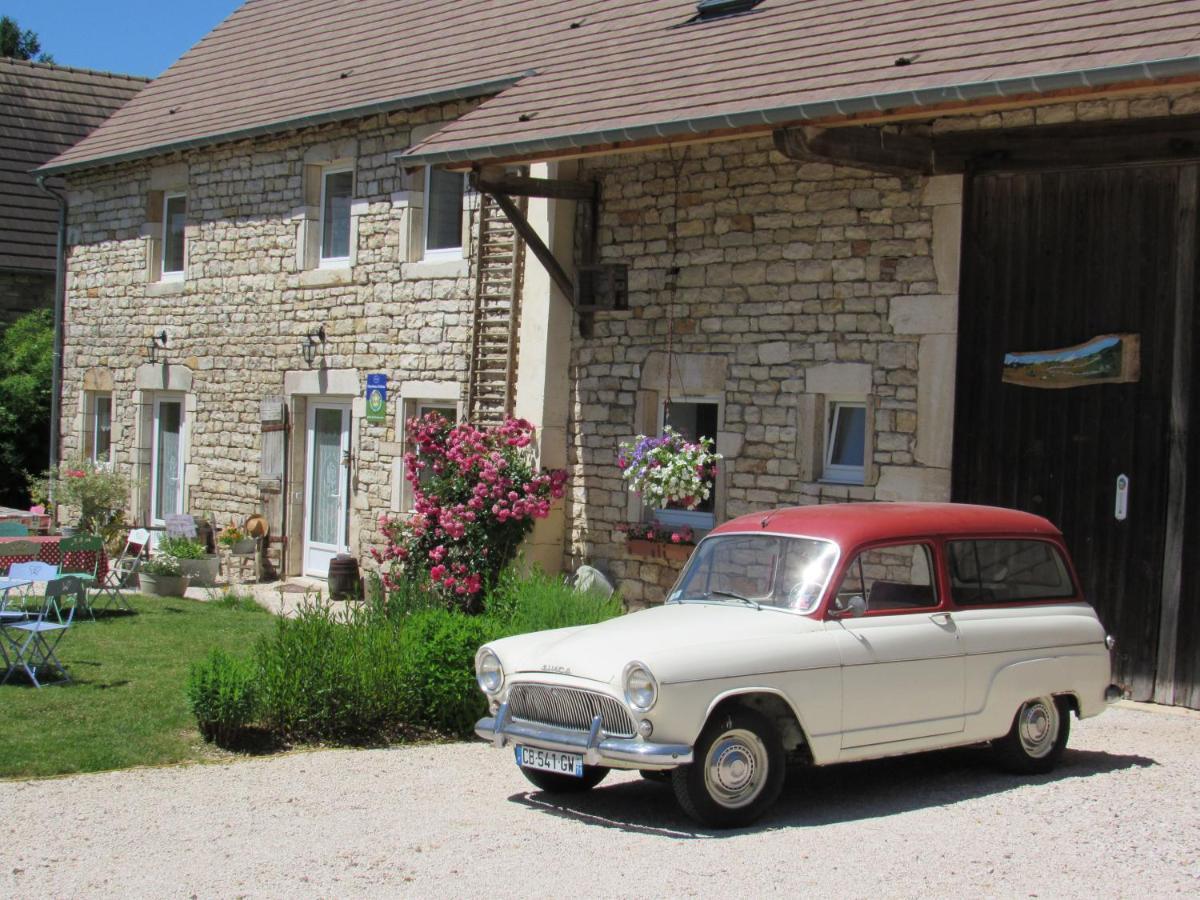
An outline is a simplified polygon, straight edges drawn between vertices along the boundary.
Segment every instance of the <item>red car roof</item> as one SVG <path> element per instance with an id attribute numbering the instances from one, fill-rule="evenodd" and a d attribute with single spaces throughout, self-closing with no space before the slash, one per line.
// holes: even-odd
<path id="1" fill-rule="evenodd" d="M 948 536 L 956 534 L 1011 534 L 1061 537 L 1060 531 L 1049 521 L 1037 515 L 1005 508 L 951 503 L 875 502 L 816 505 L 776 509 L 744 515 L 720 525 L 710 533 L 757 532 L 807 536 L 830 539 L 845 547 L 894 538 L 905 539 L 934 535 Z"/>

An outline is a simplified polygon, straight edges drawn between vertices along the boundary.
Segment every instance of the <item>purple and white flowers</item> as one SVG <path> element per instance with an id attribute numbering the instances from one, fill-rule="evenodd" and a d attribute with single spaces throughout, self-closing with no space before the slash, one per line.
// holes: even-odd
<path id="1" fill-rule="evenodd" d="M 711 496 L 717 463 L 722 457 L 714 451 L 713 440 L 703 436 L 696 442 L 688 441 L 668 425 L 661 436 L 653 437 L 642 435 L 630 442 L 622 442 L 618 455 L 618 465 L 631 490 L 641 495 L 644 503 L 651 508 L 672 508 L 694 509 Z"/>

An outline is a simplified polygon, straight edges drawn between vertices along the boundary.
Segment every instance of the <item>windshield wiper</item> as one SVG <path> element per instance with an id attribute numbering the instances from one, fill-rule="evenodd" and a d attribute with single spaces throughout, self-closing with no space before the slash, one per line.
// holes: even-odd
<path id="1" fill-rule="evenodd" d="M 723 590 L 710 590 L 707 596 L 714 596 L 727 597 L 747 604 L 757 609 L 761 609 L 760 604 L 755 601 L 736 593 Z"/>

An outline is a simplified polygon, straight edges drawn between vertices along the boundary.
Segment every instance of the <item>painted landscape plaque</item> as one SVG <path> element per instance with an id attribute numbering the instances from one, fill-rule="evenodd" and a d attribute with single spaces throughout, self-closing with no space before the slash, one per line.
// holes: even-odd
<path id="1" fill-rule="evenodd" d="M 1140 334 L 1109 334 L 1095 337 L 1085 343 L 1060 349 L 1009 353 L 1004 356 L 1003 382 L 1022 386 L 1049 389 L 1060 389 L 1108 383 L 1134 383 L 1140 379 Z"/>

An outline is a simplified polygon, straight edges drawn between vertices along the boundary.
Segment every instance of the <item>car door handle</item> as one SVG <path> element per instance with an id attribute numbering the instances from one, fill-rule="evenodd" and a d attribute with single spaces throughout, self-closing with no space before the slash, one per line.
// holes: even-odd
<path id="1" fill-rule="evenodd" d="M 929 617 L 931 621 L 940 626 L 953 625 L 953 620 L 951 614 L 946 612 L 931 614 Z"/>

